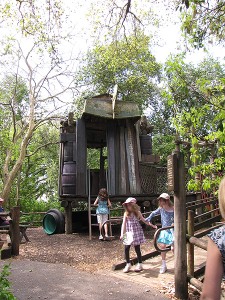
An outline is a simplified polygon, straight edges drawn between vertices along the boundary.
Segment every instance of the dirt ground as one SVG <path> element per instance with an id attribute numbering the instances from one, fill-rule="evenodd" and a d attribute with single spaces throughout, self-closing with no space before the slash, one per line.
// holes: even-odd
<path id="1" fill-rule="evenodd" d="M 93 239 L 90 242 L 87 234 L 76 234 L 68 235 L 64 234 L 52 235 L 50 236 L 45 234 L 42 228 L 29 228 L 27 232 L 30 242 L 21 244 L 20 251 L 20 256 L 15 260 L 24 261 L 28 260 L 32 262 L 48 263 L 53 264 L 60 269 L 64 266 L 65 268 L 69 266 L 80 272 L 84 271 L 88 272 L 90 276 L 111 276 L 116 280 L 124 280 L 138 285 L 144 285 L 150 290 L 155 290 L 161 294 L 174 299 L 174 260 L 171 252 L 168 253 L 167 261 L 168 265 L 168 272 L 164 274 L 159 274 L 159 270 L 161 265 L 161 260 L 160 256 L 148 260 L 144 262 L 144 271 L 140 273 L 131 272 L 125 275 L 122 271 L 112 271 L 113 265 L 124 261 L 123 246 L 118 237 L 111 241 L 99 241 L 97 233 L 93 235 Z M 153 241 L 154 230 L 145 231 L 146 243 L 142 245 L 142 254 L 148 253 L 154 250 Z M 206 252 L 198 248 L 195 254 L 195 268 L 200 267 L 206 258 Z M 199 293 L 196 293 L 195 289 L 190 289 L 190 299 L 199 299 Z M 131 250 L 131 257 L 135 257 L 135 251 Z"/>
<path id="2" fill-rule="evenodd" d="M 94 238 L 90 242 L 87 234 L 77 234 L 67 235 L 63 234 L 53 235 L 47 235 L 44 233 L 42 228 L 31 228 L 26 231 L 31 242 L 20 245 L 20 258 L 25 258 L 34 261 L 53 263 L 60 263 L 69 265 L 83 271 L 87 271 L 92 273 L 101 270 L 111 270 L 113 264 L 124 261 L 123 246 L 121 241 L 117 238 L 111 241 L 99 241 L 97 233 L 92 237 Z M 154 249 L 152 239 L 154 232 L 153 230 L 145 232 L 146 239 L 146 243 L 142 245 L 142 254 L 148 253 Z M 131 257 L 135 256 L 133 251 L 131 251 Z"/>

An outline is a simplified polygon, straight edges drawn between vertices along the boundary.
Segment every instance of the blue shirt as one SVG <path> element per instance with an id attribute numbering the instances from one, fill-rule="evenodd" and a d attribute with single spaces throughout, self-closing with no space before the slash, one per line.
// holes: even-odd
<path id="1" fill-rule="evenodd" d="M 109 214 L 108 205 L 108 199 L 103 199 L 105 198 L 98 197 L 98 206 L 96 210 L 96 214 Z"/>
<path id="2" fill-rule="evenodd" d="M 145 220 L 149 222 L 151 221 L 153 217 L 161 215 L 161 220 L 162 228 L 165 227 L 171 226 L 174 222 L 174 211 L 167 211 L 161 207 L 159 207 L 159 208 L 152 212 Z"/>

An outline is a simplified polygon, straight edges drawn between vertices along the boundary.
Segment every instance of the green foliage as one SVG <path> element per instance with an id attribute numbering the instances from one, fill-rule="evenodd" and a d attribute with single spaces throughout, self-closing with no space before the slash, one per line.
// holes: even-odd
<path id="1" fill-rule="evenodd" d="M 13 296 L 13 295 L 10 289 L 11 289 L 11 284 L 8 278 L 8 277 L 10 274 L 10 267 L 7 263 L 7 265 L 4 265 L 2 270 L 0 274 L 0 299 L 3 300 L 16 300 L 15 296 Z"/>
<path id="2" fill-rule="evenodd" d="M 151 102 L 156 90 L 156 82 L 160 74 L 160 66 L 156 61 L 154 57 L 149 50 L 150 38 L 145 35 L 141 32 L 134 35 L 107 45 L 97 44 L 94 49 L 88 52 L 84 60 L 82 69 L 80 71 L 79 81 L 87 87 L 86 95 L 106 93 L 108 91 L 112 92 L 114 85 L 118 84 L 121 101 L 133 101 L 139 104 L 140 108 L 144 108 Z"/>
<path id="3" fill-rule="evenodd" d="M 175 147 L 174 135 L 171 135 L 155 134 L 153 137 L 153 154 L 161 155 L 160 156 L 160 165 L 165 166 L 166 166 L 167 162 L 167 156 L 171 154 Z"/>
<path id="4" fill-rule="evenodd" d="M 225 166 L 224 152 L 225 130 L 224 124 L 225 114 L 224 104 L 225 98 L 224 86 L 225 74 L 225 66 L 210 57 L 208 60 L 205 60 L 197 66 L 185 63 L 183 57 L 176 57 L 169 60 L 166 65 L 166 74 L 168 78 L 168 87 L 167 96 L 165 101 L 170 105 L 173 118 L 173 123 L 180 138 L 190 145 L 190 150 L 192 165 L 190 172 L 192 179 L 189 184 L 189 189 L 194 190 L 199 190 L 201 185 L 202 190 L 211 191 L 218 187 L 218 183 L 222 174 L 221 172 Z M 201 182 L 196 178 L 201 177 Z"/>
<path id="5" fill-rule="evenodd" d="M 225 22 L 225 2 L 222 0 L 213 1 L 211 0 L 183 0 L 179 2 L 179 6 L 177 7 L 181 10 L 183 22 L 182 27 L 183 30 L 189 38 L 189 40 L 195 48 L 202 48 L 208 40 L 209 43 L 215 41 L 224 42 L 225 32 L 224 24 Z"/>

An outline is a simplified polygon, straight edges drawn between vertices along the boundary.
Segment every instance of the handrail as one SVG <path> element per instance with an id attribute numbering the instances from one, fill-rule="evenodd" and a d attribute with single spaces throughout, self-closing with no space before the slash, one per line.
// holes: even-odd
<path id="1" fill-rule="evenodd" d="M 106 221 L 102 224 L 101 233 L 102 236 L 104 236 L 103 231 L 104 225 L 110 223 L 115 222 L 117 225 L 117 222 L 121 222 L 122 224 L 123 218 L 115 218 L 117 219 L 114 218 L 112 219 L 110 219 Z"/>
<path id="2" fill-rule="evenodd" d="M 166 252 L 170 250 L 171 250 L 171 246 L 169 246 L 164 249 L 159 248 L 157 242 L 158 237 L 161 232 L 162 231 L 172 229 L 175 227 L 173 226 L 167 226 L 169 227 L 165 227 L 157 229 L 154 235 L 154 240 L 153 238 L 154 244 L 154 246 L 157 251 L 162 252 Z"/>

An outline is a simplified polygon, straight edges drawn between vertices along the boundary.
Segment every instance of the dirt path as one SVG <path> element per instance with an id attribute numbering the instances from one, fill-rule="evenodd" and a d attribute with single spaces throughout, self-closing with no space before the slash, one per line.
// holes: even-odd
<path id="1" fill-rule="evenodd" d="M 91 274 L 86 272 L 80 271 L 66 265 L 31 261 L 23 259 L 19 260 L 12 260 L 11 266 L 12 270 L 11 279 L 13 283 L 13 291 L 17 299 L 18 300 L 37 300 L 41 299 L 54 300 L 59 300 L 63 299 L 70 300 L 103 300 L 107 299 L 112 300 L 148 300 L 152 299 L 157 300 L 164 300 L 166 298 L 153 289 L 149 289 L 149 287 L 144 284 L 140 284 L 117 278 L 108 273 L 104 274 Z M 0 265 L 4 264 L 0 261 Z"/>

